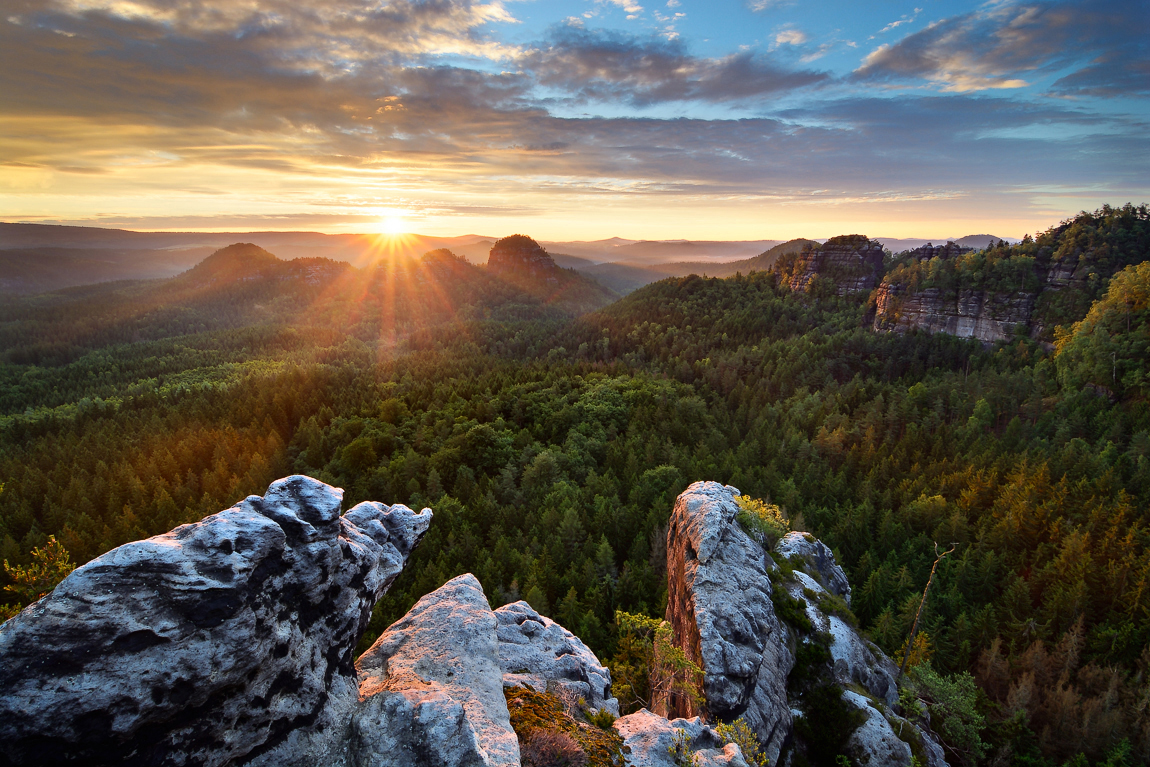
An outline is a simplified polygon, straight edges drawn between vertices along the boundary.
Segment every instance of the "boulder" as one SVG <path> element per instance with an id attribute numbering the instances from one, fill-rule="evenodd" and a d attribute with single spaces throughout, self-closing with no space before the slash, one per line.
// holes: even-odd
<path id="1" fill-rule="evenodd" d="M 798 532 L 791 532 L 778 541 L 775 547 L 776 553 L 789 559 L 797 557 L 805 563 L 804 569 L 813 577 L 829 592 L 843 598 L 849 606 L 851 590 L 848 579 L 842 569 L 836 562 L 832 551 L 823 543 L 808 533 Z"/>
<path id="2" fill-rule="evenodd" d="M 791 729 L 791 711 L 787 698 L 787 677 L 795 662 L 771 601 L 771 571 L 777 568 L 762 547 L 736 523 L 738 489 L 712 482 L 695 482 L 676 499 L 668 533 L 668 604 L 666 617 L 674 631 L 677 644 L 703 669 L 704 705 L 698 709 L 692 701 L 674 698 L 654 703 L 677 716 L 703 715 L 707 721 L 732 721 L 743 716 L 759 738 L 767 757 L 774 763 Z"/>
<path id="3" fill-rule="evenodd" d="M 636 713 L 616 719 L 613 726 L 623 738 L 627 764 L 631 767 L 679 767 L 671 751 L 677 732 L 682 730 L 682 735 L 695 758 L 695 767 L 748 767 L 738 746 L 732 743 L 724 745 L 722 740 L 713 729 L 698 718 L 668 720 L 643 709 Z"/>
<path id="4" fill-rule="evenodd" d="M 251 496 L 229 509 L 162 535 L 121 546 L 77 569 L 51 593 L 0 627 L 0 764 L 217 765 L 248 763 L 310 765 L 338 762 L 349 714 L 358 697 L 353 654 L 376 602 L 402 570 L 430 523 L 430 509 L 417 514 L 404 506 L 363 503 L 341 516 L 342 491 L 302 475 L 276 480 L 263 497 Z"/>
<path id="5" fill-rule="evenodd" d="M 388 628 L 358 661 L 360 704 L 352 716 L 352 733 L 349 745 L 349 765 L 371 767 L 419 765 L 518 767 L 520 760 L 518 739 L 511 726 L 504 694 L 495 617 L 475 576 L 468 574 L 457 577 L 422 598 L 404 617 Z"/>
<path id="6" fill-rule="evenodd" d="M 539 614 L 524 600 L 503 606 L 496 611 L 499 657 L 504 686 L 529 686 L 538 691 L 561 691 L 574 699 L 582 698 L 591 709 L 605 709 L 615 716 L 619 715 L 618 701 L 611 696 L 611 673 L 581 640 L 559 624 Z"/>

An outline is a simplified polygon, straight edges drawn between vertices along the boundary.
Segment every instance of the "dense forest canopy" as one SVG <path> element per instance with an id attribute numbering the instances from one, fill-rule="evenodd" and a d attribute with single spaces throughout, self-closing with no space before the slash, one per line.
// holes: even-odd
<path id="1" fill-rule="evenodd" d="M 834 549 L 853 585 L 852 608 L 869 636 L 892 656 L 902 650 L 939 543 L 959 545 L 940 569 L 924 612 L 921 652 L 943 674 L 972 673 L 980 686 L 982 762 L 1057 766 L 1150 757 L 1150 421 L 1146 361 L 1150 356 L 1150 247 L 1145 206 L 1080 215 L 1016 246 L 1003 245 L 944 263 L 891 261 L 891 279 L 937 282 L 1046 280 L 1050 263 L 1073 256 L 1090 290 L 1051 298 L 1057 344 L 1021 337 L 991 347 L 941 334 L 872 332 L 867 297 L 792 292 L 770 271 L 713 280 L 691 276 L 654 283 L 595 313 L 577 317 L 442 251 L 398 268 L 330 269 L 330 280 L 195 281 L 189 275 L 164 282 L 110 284 L 12 300 L 0 312 L 0 554 L 14 568 L 34 565 L 33 551 L 53 538 L 80 564 L 120 544 L 213 514 L 289 472 L 306 473 L 346 489 L 347 505 L 366 499 L 433 506 L 436 521 L 405 572 L 376 610 L 365 645 L 423 595 L 459 573 L 475 572 L 494 607 L 522 597 L 582 637 L 604 659 L 620 653 L 616 611 L 662 617 L 666 601 L 665 527 L 674 497 L 692 481 L 712 478 L 780 506 L 795 527 L 813 532 Z"/>

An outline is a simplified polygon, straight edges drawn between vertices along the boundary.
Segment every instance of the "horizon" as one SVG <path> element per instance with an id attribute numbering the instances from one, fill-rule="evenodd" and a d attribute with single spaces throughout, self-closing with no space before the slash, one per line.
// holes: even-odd
<path id="1" fill-rule="evenodd" d="M 965 237 L 993 236 L 1000 237 L 1008 242 L 1021 240 L 1022 236 L 1002 235 L 989 232 L 972 232 L 960 235 L 937 236 L 909 235 L 899 236 L 879 234 L 875 235 L 865 232 L 842 232 L 826 235 L 787 237 L 763 237 L 730 239 L 665 237 L 656 239 L 631 238 L 618 235 L 591 239 L 556 240 L 552 238 L 538 237 L 526 232 L 512 232 L 500 235 L 480 234 L 473 232 L 458 234 L 430 234 L 422 232 L 411 232 L 331 231 L 300 229 L 255 229 L 243 230 L 223 228 L 183 229 L 145 229 L 77 224 L 48 223 L 37 221 L 0 221 L 0 225 L 24 225 L 79 228 L 145 234 L 230 234 L 239 236 L 265 234 L 318 234 L 326 236 L 365 237 L 385 238 L 460 239 L 472 238 L 495 241 L 513 234 L 524 234 L 541 243 L 569 244 L 574 243 L 596 244 L 616 240 L 631 244 L 647 243 L 686 244 L 709 242 L 726 243 L 769 241 L 785 242 L 795 239 L 807 239 L 823 242 L 834 237 L 862 234 L 873 240 L 919 240 L 944 242 L 956 241 Z M 1038 232 L 1025 232 L 1032 235 Z"/>
<path id="2" fill-rule="evenodd" d="M 663 0 L 647 4 L 633 0 L 443 0 L 311 0 L 302 6 L 261 0 L 242 6 L 211 0 L 186 3 L 32 0 L 1 20 L 0 220 L 152 231 L 315 231 L 332 234 L 416 231 L 443 238 L 462 231 L 529 231 L 540 240 L 715 240 L 780 239 L 865 231 L 900 239 L 979 232 L 1018 239 L 1084 211 L 1150 200 L 1149 17 L 1137 0 L 891 3 L 878 7 L 834 0 L 813 7 L 782 0 Z"/>

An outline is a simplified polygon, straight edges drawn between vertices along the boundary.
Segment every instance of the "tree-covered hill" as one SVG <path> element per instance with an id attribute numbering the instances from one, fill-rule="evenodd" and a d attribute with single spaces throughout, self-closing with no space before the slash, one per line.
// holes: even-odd
<path id="1" fill-rule="evenodd" d="M 1045 766 L 1136 763 L 1150 758 L 1150 445 L 1150 410 L 1143 379 L 1148 314 L 1145 263 L 1122 270 L 1066 327 L 1055 350 L 1025 336 L 991 346 L 942 334 L 873 332 L 866 295 L 792 291 L 770 271 L 718 280 L 692 276 L 656 282 L 593 314 L 575 318 L 443 252 L 308 288 L 304 310 L 268 321 L 132 338 L 118 304 L 122 296 L 151 295 L 151 283 L 78 290 L 3 308 L 0 438 L 0 557 L 23 567 L 52 534 L 77 561 L 224 508 L 287 472 L 304 472 L 347 489 L 348 504 L 367 499 L 433 506 L 437 521 L 374 616 L 370 637 L 451 576 L 475 572 L 494 607 L 520 597 L 580 635 L 602 657 L 625 663 L 615 610 L 661 616 L 665 606 L 665 535 L 672 500 L 691 480 L 715 479 L 782 506 L 795 527 L 807 528 L 835 548 L 853 586 L 852 608 L 864 630 L 889 653 L 901 652 L 939 543 L 959 546 L 941 566 L 923 615 L 924 640 L 914 653 L 945 674 L 973 673 L 985 724 L 959 734 L 974 763 Z M 71 357 L 21 357 L 25 332 L 47 343 L 58 328 L 84 340 Z M 227 295 L 233 304 L 263 283 L 251 280 Z M 386 335 L 407 321 L 413 332 Z"/>

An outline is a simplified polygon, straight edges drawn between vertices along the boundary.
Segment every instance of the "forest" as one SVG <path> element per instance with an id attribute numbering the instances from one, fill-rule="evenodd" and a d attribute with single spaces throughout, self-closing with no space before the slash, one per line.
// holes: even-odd
<path id="1" fill-rule="evenodd" d="M 780 507 L 794 529 L 810 531 L 832 547 L 852 582 L 852 610 L 869 637 L 893 657 L 901 655 L 935 556 L 935 543 L 958 547 L 938 568 L 912 659 L 949 679 L 977 683 L 977 718 L 964 763 L 1042 767 L 1136 764 L 1150 762 L 1150 214 L 1145 205 L 1085 212 L 1013 247 L 1004 243 L 949 264 L 886 259 L 891 278 L 921 284 L 1041 283 L 1052 261 L 1073 255 L 1091 268 L 1087 292 L 1043 293 L 1049 338 L 1022 336 L 991 346 L 942 334 L 873 332 L 870 296 L 793 292 L 772 272 L 665 279 L 586 315 L 505 284 L 444 252 L 403 268 L 329 269 L 331 282 L 196 283 L 188 273 L 172 280 L 112 283 L 14 299 L 0 309 L 0 547 L 8 615 L 40 595 L 32 585 L 120 545 L 224 509 L 287 473 L 304 473 L 346 489 L 345 506 L 368 499 L 434 508 L 435 522 L 406 570 L 376 609 L 363 648 L 422 596 L 461 572 L 478 576 L 493 608 L 521 598 L 579 635 L 603 660 L 629 663 L 630 639 L 618 613 L 662 618 L 666 602 L 666 530 L 673 500 L 691 481 L 713 479 Z"/>

